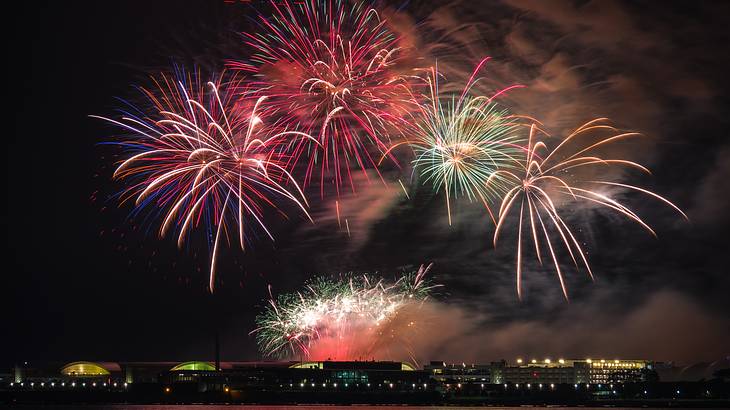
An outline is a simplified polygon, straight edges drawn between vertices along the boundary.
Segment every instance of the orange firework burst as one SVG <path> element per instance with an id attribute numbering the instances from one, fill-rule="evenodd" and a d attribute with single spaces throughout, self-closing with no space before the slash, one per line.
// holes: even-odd
<path id="1" fill-rule="evenodd" d="M 686 219 L 686 214 L 670 201 L 655 193 L 637 186 L 604 180 L 569 181 L 570 170 L 589 167 L 619 166 L 633 168 L 649 173 L 648 169 L 636 162 L 623 159 L 603 158 L 595 153 L 598 149 L 620 140 L 641 135 L 633 132 L 622 133 L 606 123 L 606 118 L 600 118 L 582 125 L 569 135 L 551 151 L 543 141 L 536 141 L 536 125 L 531 127 L 523 165 L 524 174 L 518 175 L 508 170 L 500 170 L 494 173 L 513 180 L 516 185 L 506 193 L 501 202 L 494 237 L 494 246 L 511 210 L 519 203 L 516 279 L 517 295 L 521 298 L 523 239 L 523 225 L 527 224 L 538 259 L 542 264 L 541 235 L 557 274 L 564 296 L 568 299 L 567 289 L 556 251 L 559 243 L 566 249 L 576 267 L 583 265 L 592 279 L 593 275 L 586 254 L 571 229 L 559 213 L 560 206 L 565 200 L 572 204 L 578 201 L 585 201 L 608 208 L 636 222 L 655 236 L 653 229 L 628 207 L 598 190 L 602 186 L 611 186 L 640 192 L 663 202 L 677 211 Z M 574 146 L 575 141 L 595 130 L 611 131 L 612 135 L 592 143 L 580 145 L 576 151 L 567 152 L 567 147 Z M 548 233 L 553 229 L 560 238 L 554 241 Z M 596 186 L 592 189 L 586 189 L 580 185 Z"/>

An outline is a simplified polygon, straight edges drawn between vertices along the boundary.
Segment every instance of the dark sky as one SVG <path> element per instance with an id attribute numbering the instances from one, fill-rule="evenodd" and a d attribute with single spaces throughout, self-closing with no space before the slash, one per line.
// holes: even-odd
<path id="1" fill-rule="evenodd" d="M 654 174 L 634 181 L 671 199 L 689 214 L 690 224 L 656 202 L 633 194 L 617 193 L 657 230 L 657 240 L 630 222 L 596 209 L 577 209 L 567 217 L 581 228 L 597 279 L 592 283 L 584 272 L 569 273 L 570 304 L 563 300 L 552 270 L 528 264 L 522 303 L 514 293 L 513 248 L 491 246 L 492 227 L 477 204 L 457 203 L 454 227 L 446 226 L 443 199 L 415 186 L 411 202 L 391 187 L 370 186 L 357 196 L 340 198 L 354 229 L 350 239 L 336 229 L 330 198 L 313 204 L 314 228 L 298 219 L 274 224 L 276 244 L 261 239 L 247 254 L 224 249 L 219 269 L 221 281 L 215 296 L 207 292 L 208 251 L 193 240 L 186 249 L 177 250 L 174 241 L 157 239 L 154 222 L 131 216 L 131 208 L 119 208 L 111 196 L 124 187 L 110 179 L 117 152 L 98 143 L 112 140 L 113 130 L 86 115 L 109 115 L 118 104 L 114 97 L 139 98 L 132 86 L 146 81 L 147 74 L 177 63 L 215 71 L 226 58 L 243 57 L 235 32 L 247 28 L 251 7 L 214 1 L 98 2 L 25 2 L 23 12 L 14 16 L 12 75 L 6 77 L 15 90 L 6 99 L 15 112 L 15 131 L 7 137 L 7 263 L 4 272 L 1 365 L 23 360 L 181 360 L 211 357 L 214 329 L 220 329 L 224 360 L 258 359 L 250 330 L 271 283 L 275 291 L 293 291 L 314 274 L 333 274 L 344 271 L 393 273 L 400 269 L 434 261 L 433 278 L 446 286 L 439 302 L 434 304 L 434 329 L 418 347 L 420 358 L 477 361 L 535 355 L 630 357 L 687 362 L 719 359 L 730 355 L 730 278 L 727 266 L 729 217 L 730 129 L 728 28 L 730 9 L 720 2 L 621 2 L 554 2 L 507 0 L 500 2 L 458 2 L 437 6 L 411 1 L 394 14 L 402 31 L 457 78 L 485 56 L 494 57 L 487 74 L 497 84 L 523 83 L 529 87 L 508 97 L 515 109 L 541 119 L 556 135 L 598 116 L 610 117 L 617 125 L 645 133 L 647 142 L 632 148 L 631 156 L 649 165 Z"/>

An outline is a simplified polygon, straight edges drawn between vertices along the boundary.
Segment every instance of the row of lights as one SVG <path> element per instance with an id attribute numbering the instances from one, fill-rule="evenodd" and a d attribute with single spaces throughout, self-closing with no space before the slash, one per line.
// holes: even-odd
<path id="1" fill-rule="evenodd" d="M 171 393 L 171 388 L 166 386 L 164 389 L 165 393 Z M 225 393 L 230 393 L 230 389 L 227 385 L 224 389 Z M 549 388 L 554 389 L 555 385 L 551 383 Z M 427 388 L 427 384 L 425 382 L 423 385 L 424 389 Z M 680 395 L 680 390 L 677 390 L 675 394 Z M 459 383 L 456 387 L 460 388 L 463 386 Z M 415 390 L 416 386 L 415 383 L 411 385 Z M 616 390 L 612 390 L 613 395 L 617 393 Z M 647 395 L 648 391 L 644 389 L 644 394 Z M 300 387 L 304 387 L 304 383 L 300 383 Z M 531 384 L 527 384 L 527 388 L 531 388 Z M 543 388 L 543 385 L 539 383 L 539 388 Z M 579 384 L 575 384 L 576 389 L 579 388 Z M 334 383 L 333 386 L 337 388 L 337 383 Z M 390 383 L 389 385 L 392 389 L 393 385 L 394 384 Z M 504 384 L 504 387 L 507 388 L 509 384 Z M 482 383 L 480 387 L 484 388 L 484 383 Z M 326 387 L 326 383 L 323 383 L 323 387 Z M 345 382 L 345 387 L 349 386 Z M 312 387 L 316 386 L 313 382 Z M 586 385 L 587 389 L 589 386 L 587 383 Z M 515 387 L 519 387 L 518 383 Z M 707 391 L 708 395 L 711 392 Z M 294 385 L 291 383 L 290 387 Z M 369 382 L 367 386 L 370 386 Z M 613 385 L 610 386 L 613 388 Z M 449 386 L 447 383 L 447 387 Z"/>
<path id="2" fill-rule="evenodd" d="M 552 390 L 556 387 L 554 383 L 550 383 L 549 386 Z M 532 388 L 532 384 L 527 382 L 526 387 L 528 388 Z M 505 383 L 503 384 L 504 388 L 509 388 L 509 383 Z M 545 386 L 541 383 L 539 383 L 537 388 L 542 388 Z M 513 385 L 516 387 L 514 388 L 519 388 L 521 384 L 517 383 Z M 457 388 L 461 388 L 463 384 L 459 383 L 458 382 L 457 387 Z M 585 388 L 590 388 L 591 384 L 585 384 Z M 580 387 L 580 385 L 578 384 L 574 384 L 575 389 Z M 599 389 L 603 387 L 602 383 L 597 385 Z M 482 383 L 481 382 L 481 387 L 484 388 L 486 384 Z M 613 389 L 614 385 L 610 383 L 610 389 Z M 446 387 L 450 387 L 449 383 Z"/>
<path id="3" fill-rule="evenodd" d="M 461 388 L 462 387 L 462 383 L 457 383 L 457 388 Z M 482 383 L 480 385 L 481 388 L 484 388 L 486 384 Z M 447 388 L 450 387 L 450 384 L 446 384 Z"/>
<path id="4" fill-rule="evenodd" d="M 552 360 L 549 358 L 543 359 L 543 363 L 548 364 L 552 363 Z M 525 363 L 523 362 L 525 361 L 521 358 L 517 358 L 516 361 L 519 364 Z M 537 359 L 532 359 L 531 358 L 530 363 L 535 364 L 539 363 Z M 560 358 L 559 360 L 558 358 L 558 363 L 563 364 L 565 363 L 565 359 Z M 585 361 L 590 364 L 594 362 L 592 359 L 589 358 L 585 360 Z M 613 362 L 614 364 L 618 364 L 622 362 L 616 358 Z M 602 359 L 601 358 L 600 363 L 607 363 L 606 359 Z M 634 362 L 630 362 L 627 364 L 631 364 Z"/>
<path id="5" fill-rule="evenodd" d="M 553 389 L 555 388 L 555 384 L 550 382 L 549 387 Z M 531 389 L 532 385 L 532 384 L 527 382 L 526 387 Z M 504 388 L 509 388 L 509 383 L 505 383 L 503 384 Z M 587 389 L 591 387 L 591 384 L 587 383 L 586 382 L 585 386 Z M 596 385 L 599 389 L 603 388 L 603 384 L 598 384 Z M 516 383 L 515 385 L 514 383 L 515 388 L 519 388 L 520 387 L 520 383 Z M 574 386 L 576 389 L 580 387 L 580 384 L 575 383 Z M 543 387 L 543 383 L 539 383 L 537 387 L 542 388 Z M 614 388 L 614 384 L 610 384 L 608 388 L 613 389 Z M 482 384 L 483 388 L 484 384 Z M 459 386 L 460 388 L 460 383 Z"/>
<path id="6" fill-rule="evenodd" d="M 601 389 L 605 386 L 601 383 L 597 384 L 593 384 L 599 389 Z M 554 389 L 556 387 L 555 383 L 549 383 L 549 387 Z M 531 383 L 527 383 L 524 385 L 528 388 L 530 388 L 534 385 Z M 503 383 L 504 388 L 509 388 L 510 383 Z M 589 383 L 586 383 L 585 386 L 588 390 L 592 385 Z M 545 385 L 543 383 L 539 383 L 537 387 L 541 388 Z M 457 388 L 461 388 L 463 383 L 457 383 Z M 514 383 L 515 388 L 519 388 L 520 383 Z M 579 388 L 581 384 L 574 384 L 574 388 Z M 609 388 L 612 389 L 614 388 L 614 384 L 609 384 Z M 481 387 L 484 388 L 485 384 L 481 382 Z M 446 384 L 447 388 L 451 386 L 451 384 Z M 621 383 L 618 384 L 621 385 Z"/>
<path id="7" fill-rule="evenodd" d="M 305 388 L 307 384 L 303 383 L 299 383 L 300 388 Z M 338 387 L 338 383 L 332 383 L 332 387 L 336 388 Z M 391 383 L 388 383 L 389 388 L 393 388 L 395 384 Z M 418 385 L 414 382 L 411 387 L 415 389 Z M 311 387 L 315 387 L 318 385 L 315 383 L 311 383 Z M 327 383 L 322 383 L 322 387 L 327 387 Z M 349 387 L 349 383 L 344 383 L 344 387 Z M 423 388 L 427 388 L 427 383 L 423 383 Z M 367 383 L 366 385 L 367 387 L 371 387 L 371 383 Z M 293 383 L 290 383 L 290 387 L 293 387 Z M 378 387 L 382 387 L 382 384 L 378 384 Z M 359 384 L 356 385 L 359 387 Z"/>
<path id="8" fill-rule="evenodd" d="M 164 389 L 165 393 L 171 393 L 171 388 L 166 386 Z M 613 390 L 613 384 L 610 384 L 609 386 L 613 394 L 617 394 L 616 390 Z M 227 386 L 223 388 L 226 393 L 230 392 L 230 388 Z M 555 389 L 555 385 L 556 384 L 552 383 L 548 385 L 551 389 Z M 426 389 L 428 384 L 424 383 L 422 388 Z M 531 384 L 529 383 L 525 385 L 529 389 L 531 388 Z M 648 391 L 644 389 L 643 393 L 648 396 Z M 388 387 L 393 388 L 394 385 L 390 382 Z M 458 383 L 457 388 L 461 388 L 463 384 Z M 537 385 L 542 390 L 543 385 L 541 383 Z M 337 388 L 338 384 L 337 383 L 333 383 L 333 387 Z M 581 386 L 578 384 L 573 385 L 577 389 Z M 305 387 L 305 383 L 300 383 L 300 387 Z M 590 384 L 585 384 L 585 388 L 590 388 Z M 412 386 L 415 390 L 417 384 L 413 383 Z M 509 386 L 506 382 L 503 387 L 508 388 Z M 676 390 L 677 395 L 681 394 L 680 390 Z M 321 386 L 325 387 L 328 385 L 324 382 Z M 343 387 L 348 387 L 349 383 L 345 383 Z M 481 388 L 485 387 L 485 383 L 481 383 Z M 312 383 L 312 387 L 316 387 L 316 383 Z M 515 388 L 519 388 L 519 384 L 515 384 Z M 601 388 L 603 386 L 600 384 L 598 384 L 598 388 Z M 293 383 L 290 383 L 290 387 L 293 387 Z M 446 387 L 451 387 L 448 383 Z M 709 389 L 706 394 L 710 394 Z M 125 387 L 127 386 L 127 383 L 124 383 Z M 370 387 L 370 383 L 368 383 L 367 386 Z M 116 383 L 113 384 L 116 386 Z M 12 387 L 12 382 L 11 385 Z"/>
<path id="9" fill-rule="evenodd" d="M 15 383 L 12 382 L 9 384 L 11 388 L 16 385 L 23 387 L 25 382 Z M 171 391 L 170 387 L 165 387 L 164 390 L 166 393 L 170 393 Z M 556 384 L 552 383 L 548 385 L 551 389 L 555 389 L 555 385 Z M 71 388 L 76 386 L 76 382 L 71 382 L 70 384 Z M 525 386 L 529 389 L 533 386 L 528 382 Z M 118 387 L 118 383 L 116 382 L 112 383 L 112 387 Z M 543 389 L 543 384 L 541 383 L 537 385 L 539 389 Z M 36 386 L 33 381 L 28 384 L 32 387 Z M 56 383 L 51 381 L 50 386 L 55 387 Z M 91 387 L 96 387 L 98 383 L 93 382 Z M 127 382 L 123 383 L 124 388 L 128 387 L 128 383 Z M 462 384 L 458 382 L 457 388 L 462 388 Z M 225 392 L 228 393 L 230 389 L 227 387 L 224 388 Z M 41 387 L 45 387 L 45 382 L 41 382 L 40 385 Z M 86 387 L 86 382 L 81 382 L 82 387 Z M 394 383 L 389 383 L 389 387 L 392 388 L 394 387 Z M 520 383 L 515 384 L 515 388 L 520 388 Z M 676 390 L 676 394 L 679 395 L 681 394 L 681 390 Z M 423 382 L 423 388 L 426 389 L 427 388 L 427 384 Z M 304 388 L 305 384 L 300 382 L 300 387 Z M 333 387 L 335 388 L 339 385 L 337 383 L 333 383 Z M 573 385 L 577 389 L 581 386 L 578 384 Z M 586 389 L 590 388 L 590 384 L 585 384 Z M 597 384 L 598 389 L 602 388 L 602 384 Z M 59 384 L 63 387 L 67 384 L 63 382 Z M 323 383 L 321 387 L 327 387 L 327 383 Z M 508 388 L 509 384 L 505 383 L 503 387 Z M 610 383 L 609 388 L 613 389 L 614 385 Z M 107 384 L 105 381 L 102 385 L 106 388 Z M 412 386 L 415 390 L 416 384 L 413 382 Z M 481 383 L 481 388 L 485 387 L 485 383 Z M 643 392 L 646 396 L 649 392 L 645 390 Z M 617 393 L 616 390 L 612 390 L 613 395 Z M 316 387 L 316 383 L 312 383 L 311 386 Z M 348 387 L 348 383 L 344 383 L 344 387 Z M 371 384 L 367 382 L 367 387 L 371 387 Z M 293 384 L 290 384 L 290 387 L 293 387 Z M 447 388 L 451 386 L 448 383 Z M 378 386 L 380 387 L 383 385 L 379 384 Z"/>
<path id="10" fill-rule="evenodd" d="M 546 364 L 548 364 L 552 363 L 552 360 L 548 358 L 547 358 L 542 361 Z M 521 364 L 524 362 L 523 359 L 519 358 L 515 361 L 519 364 Z M 558 359 L 558 363 L 563 364 L 565 363 L 565 360 L 561 358 L 562 359 Z M 533 359 L 530 361 L 533 365 L 534 364 L 538 363 L 537 359 Z"/>
<path id="11" fill-rule="evenodd" d="M 98 385 L 103 387 L 107 387 L 110 385 L 106 382 L 99 384 L 96 382 L 92 382 L 90 387 L 97 387 Z M 25 382 L 21 382 L 17 383 L 12 381 L 9 385 L 11 387 L 17 386 L 22 387 L 26 386 Z M 47 385 L 51 387 L 56 387 L 57 383 L 55 382 L 51 382 Z M 119 387 L 120 383 L 114 382 L 110 384 L 113 387 Z M 31 382 L 27 385 L 31 387 L 36 387 L 36 382 Z M 47 383 L 41 382 L 37 384 L 41 387 L 46 387 Z M 62 387 L 66 387 L 67 383 L 66 382 L 62 382 L 57 384 Z M 69 385 L 71 387 L 76 387 L 77 383 L 72 381 Z M 83 387 L 87 386 L 87 382 L 83 382 L 79 384 Z M 120 386 L 127 387 L 129 383 L 125 382 Z"/>
<path id="12" fill-rule="evenodd" d="M 554 383 L 550 383 L 549 386 L 552 389 L 556 388 Z M 527 382 L 526 386 L 528 389 L 532 387 L 532 384 L 528 383 Z M 517 383 L 515 384 L 515 388 L 519 388 L 521 384 Z M 537 386 L 541 389 L 543 388 L 543 384 L 541 383 Z M 508 388 L 509 386 L 509 384 L 505 383 L 503 387 Z M 482 383 L 482 387 L 484 386 Z"/>

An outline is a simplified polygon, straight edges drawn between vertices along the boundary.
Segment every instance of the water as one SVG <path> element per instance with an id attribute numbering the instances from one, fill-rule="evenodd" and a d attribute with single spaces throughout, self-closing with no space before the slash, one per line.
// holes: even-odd
<path id="1" fill-rule="evenodd" d="M 144 410 L 182 410 L 186 409 L 215 410 L 232 410 L 236 409 L 247 410 L 282 410 L 292 408 L 298 410 L 436 410 L 440 409 L 447 410 L 472 410 L 477 407 L 437 406 L 375 405 L 355 405 L 347 406 L 325 405 L 130 405 L 119 404 L 115 405 L 60 405 L 44 406 L 43 409 L 75 409 L 80 408 L 92 410 L 121 410 L 125 409 Z M 521 405 L 513 407 L 484 406 L 492 410 L 513 410 L 523 408 L 548 408 L 552 410 L 605 410 L 609 408 L 613 410 L 626 410 L 645 409 L 640 407 L 615 407 L 611 406 L 599 407 L 570 407 Z M 687 410 L 686 408 L 672 407 L 672 410 Z M 34 406 L 19 406 L 15 408 L 34 408 Z"/>

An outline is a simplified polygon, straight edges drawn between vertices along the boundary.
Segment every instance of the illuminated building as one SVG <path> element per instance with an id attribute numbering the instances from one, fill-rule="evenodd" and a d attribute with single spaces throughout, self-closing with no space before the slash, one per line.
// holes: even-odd
<path id="1" fill-rule="evenodd" d="M 581 360 L 571 360 L 563 359 L 553 360 L 549 359 L 518 359 L 515 364 L 503 367 L 503 381 L 508 383 L 583 384 L 604 384 L 645 381 L 651 372 L 652 368 L 651 362 L 644 360 L 593 360 L 589 359 Z"/>
<path id="2" fill-rule="evenodd" d="M 513 363 L 508 363 L 504 361 L 487 364 L 449 364 L 435 360 L 424 366 L 424 370 L 428 371 L 434 381 L 446 384 L 453 383 L 530 384 L 605 384 L 644 381 L 650 380 L 652 372 L 652 363 L 644 360 L 574 360 L 545 358 L 541 359 L 524 359 L 520 358 Z"/>
<path id="3" fill-rule="evenodd" d="M 440 383 L 483 383 L 487 384 L 492 383 L 502 383 L 501 373 L 500 369 L 504 367 L 504 362 L 494 362 L 488 365 L 482 364 L 468 364 L 463 363 L 457 364 L 448 364 L 444 362 L 436 361 L 431 361 L 430 364 L 424 366 L 425 371 L 429 372 L 432 379 Z"/>
<path id="4" fill-rule="evenodd" d="M 506 365 L 503 369 L 503 382 L 525 384 L 529 383 L 562 384 L 587 383 L 588 379 L 583 374 L 579 367 L 573 366 L 576 361 L 560 359 L 558 360 L 544 359 L 540 360 L 536 359 L 526 360 L 519 359 L 515 365 Z"/>
<path id="5" fill-rule="evenodd" d="M 214 365 L 210 363 L 206 362 L 194 361 L 188 361 L 190 362 L 185 362 L 175 366 L 169 370 L 172 371 L 215 371 L 216 369 Z"/>
<path id="6" fill-rule="evenodd" d="M 170 362 L 123 362 L 117 363 L 80 361 L 61 365 L 50 364 L 43 367 L 17 367 L 13 384 L 15 388 L 23 388 L 42 383 L 60 389 L 97 388 L 105 387 L 110 390 L 126 388 L 132 385 L 160 384 L 166 388 L 173 387 L 196 391 L 219 391 L 252 388 L 276 389 L 288 386 L 292 390 L 315 387 L 319 390 L 336 389 L 384 389 L 396 391 L 407 390 L 423 390 L 430 379 L 426 373 L 402 362 L 334 362 L 330 361 L 314 362 L 220 362 L 220 371 L 211 362 L 193 361 L 180 363 Z"/>
<path id="7" fill-rule="evenodd" d="M 620 404 L 622 400 L 690 399 L 713 400 L 726 400 L 730 398 L 730 383 L 717 380 L 694 382 L 659 382 L 650 376 L 655 364 L 640 360 L 577 360 L 523 359 L 510 364 L 504 361 L 481 364 L 430 362 L 421 371 L 406 363 L 366 361 L 338 362 L 328 361 L 227 362 L 79 362 L 38 366 L 26 364 L 16 367 L 15 372 L 0 372 L 0 400 L 33 403 L 58 401 L 62 403 L 96 402 L 101 403 L 251 403 L 292 404 L 300 403 L 363 404 L 401 404 L 428 405 L 449 403 L 454 404 L 566 404 Z"/>
<path id="8" fill-rule="evenodd" d="M 107 378 L 110 374 L 110 368 L 113 371 L 119 371 L 120 369 L 116 363 L 98 364 L 90 362 L 75 362 L 65 365 L 61 370 L 61 374 L 69 377 L 92 378 Z"/>
<path id="9" fill-rule="evenodd" d="M 97 362 L 79 361 L 61 365 L 48 365 L 43 368 L 17 365 L 14 372 L 14 384 L 41 383 L 69 387 L 80 385 L 118 387 L 134 384 L 186 385 L 190 389 L 201 391 L 232 389 L 289 387 L 292 391 L 301 388 L 336 389 L 360 387 L 414 390 L 432 386 L 470 385 L 474 386 L 511 384 L 516 385 L 557 385 L 576 384 L 605 385 L 656 380 L 653 363 L 642 360 L 572 360 L 520 359 L 511 364 L 505 361 L 478 364 L 431 362 L 419 371 L 407 363 L 365 361 L 343 362 L 326 361 L 278 362 L 219 362 L 219 371 L 212 362 L 196 361 L 182 362 Z"/>
<path id="10" fill-rule="evenodd" d="M 621 383 L 635 381 L 645 381 L 650 372 L 654 369 L 651 362 L 643 360 L 605 360 L 607 359 L 593 360 L 588 359 L 579 362 L 582 369 L 587 368 L 589 383 L 596 384 L 600 384 Z"/>

